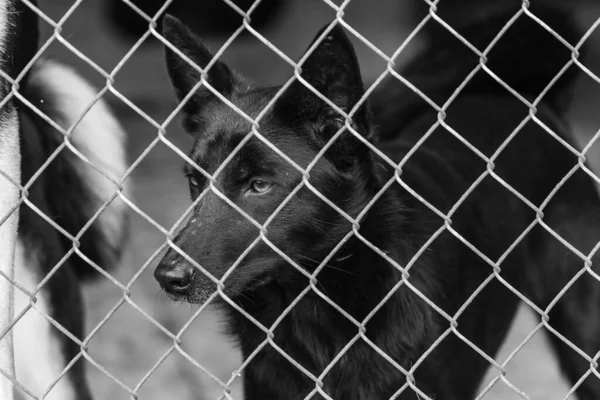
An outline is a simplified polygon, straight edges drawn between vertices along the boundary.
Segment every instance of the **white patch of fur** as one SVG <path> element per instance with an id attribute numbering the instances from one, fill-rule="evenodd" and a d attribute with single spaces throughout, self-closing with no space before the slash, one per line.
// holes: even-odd
<path id="1" fill-rule="evenodd" d="M 0 169 L 15 182 L 20 182 L 20 150 L 18 138 L 19 125 L 16 110 L 8 115 L 8 119 L 0 122 Z M 14 212 L 0 226 L 0 270 L 7 276 L 12 278 L 14 274 L 13 263 L 17 237 L 18 213 Z M 0 331 L 9 325 L 13 318 L 13 287 L 12 283 L 0 276 Z M 4 219 L 19 201 L 19 189 L 3 175 L 0 174 L 0 219 Z M 14 376 L 13 349 L 13 337 L 11 332 L 0 341 L 0 367 L 9 374 Z M 13 384 L 3 376 L 0 379 L 0 399 L 13 399 Z"/>
<path id="2" fill-rule="evenodd" d="M 46 291 L 43 287 L 37 295 L 36 309 L 30 307 L 14 326 L 15 363 L 17 380 L 36 396 L 42 396 L 51 384 L 60 376 L 67 363 L 61 351 L 61 345 L 56 335 L 61 335 L 41 313 L 52 315 Z M 30 292 L 34 292 L 40 280 L 38 276 L 39 266 L 39 261 L 35 256 L 35 252 L 25 248 L 23 243 L 19 241 L 16 246 L 15 265 L 15 278 L 18 284 Z M 67 376 L 63 376 L 43 399 L 48 400 L 76 400 L 75 392 L 70 380 Z M 19 315 L 30 303 L 30 297 L 19 289 L 15 289 L 15 316 Z"/>
<path id="3" fill-rule="evenodd" d="M 104 101 L 100 98 L 86 114 L 73 131 L 71 136 L 73 145 L 97 167 L 116 180 L 121 179 L 128 167 L 124 143 L 125 135 L 122 128 Z M 66 129 L 70 128 L 81 116 L 97 95 L 97 91 L 72 68 L 54 61 L 40 59 L 31 71 L 29 82 L 32 88 L 37 87 L 46 95 L 44 101 L 53 103 L 53 108 L 59 115 L 51 116 L 56 123 Z M 124 227 L 125 203 L 117 198 L 99 216 L 98 221 L 111 246 L 120 248 Z M 117 190 L 116 185 L 99 173 L 95 168 L 80 160 L 80 169 L 85 181 L 97 196 L 99 200 L 94 212 L 107 201 Z"/>
<path id="4" fill-rule="evenodd" d="M 8 33 L 8 29 L 10 25 L 9 17 L 10 11 L 13 1 L 9 0 L 0 0 L 0 54 L 4 54 L 6 45 L 6 37 Z"/>

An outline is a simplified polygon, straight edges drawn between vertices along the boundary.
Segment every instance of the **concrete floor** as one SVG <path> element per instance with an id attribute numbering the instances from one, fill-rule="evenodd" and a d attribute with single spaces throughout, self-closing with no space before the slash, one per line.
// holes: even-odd
<path id="1" fill-rule="evenodd" d="M 89 375 L 95 399 L 127 400 L 131 396 L 121 385 L 136 391 L 139 399 L 217 399 L 222 393 L 222 388 L 190 361 L 174 351 L 147 377 L 149 372 L 173 344 L 172 340 L 147 319 L 139 309 L 172 332 L 177 332 L 195 312 L 195 308 L 168 302 L 160 293 L 152 274 L 156 261 L 150 257 L 165 241 L 164 235 L 137 212 L 132 211 L 132 239 L 124 263 L 115 276 L 121 283 L 129 283 L 141 268 L 145 268 L 131 285 L 131 298 L 139 310 L 127 303 L 121 305 L 90 341 L 90 356 L 123 385 L 90 364 Z M 137 165 L 129 180 L 133 188 L 133 200 L 142 212 L 169 230 L 189 205 L 186 183 L 181 174 L 182 160 L 172 149 L 159 142 Z M 136 51 L 115 76 L 115 88 L 153 119 L 161 124 L 176 106 L 163 67 L 162 50 L 159 46 L 144 47 Z M 111 31 L 103 17 L 103 0 L 83 1 L 64 26 L 63 37 L 106 71 L 112 71 L 132 45 L 121 42 Z M 559 374 L 555 360 L 547 345 L 545 335 L 541 330 L 518 353 L 508 365 L 507 379 L 531 399 L 550 400 L 563 398 L 569 389 Z M 239 354 L 221 333 L 219 315 L 210 309 L 201 314 L 183 335 L 183 349 L 221 381 L 227 381 L 241 362 Z M 369 0 L 354 0 L 347 16 L 347 21 L 387 54 L 391 54 L 407 33 L 403 1 L 381 1 L 377 7 L 369 6 Z M 267 38 L 294 60 L 298 60 L 317 29 L 334 16 L 333 12 L 320 0 L 290 0 L 287 15 L 267 34 Z M 236 69 L 262 83 L 280 82 L 289 77 L 293 70 L 258 40 L 234 43 L 224 56 Z M 581 143 L 587 142 L 600 127 L 597 111 L 600 89 L 582 79 L 571 115 Z M 157 136 L 157 129 L 113 95 L 107 95 L 129 134 L 131 160 L 137 160 Z M 85 288 L 88 330 L 92 330 L 123 297 L 123 293 L 108 280 Z M 497 359 L 501 362 L 531 333 L 539 320 L 523 307 L 503 348 Z M 105 79 L 60 44 L 53 44 L 48 52 L 77 66 L 85 76 L 98 85 L 105 85 Z M 374 79 L 385 67 L 385 63 L 364 45 L 358 45 L 358 56 L 367 79 Z M 60 18 L 74 0 L 41 0 L 41 8 L 55 19 Z M 484 398 L 488 400 L 508 400 L 522 398 L 500 380 Z M 187 153 L 190 141 L 173 122 L 168 127 L 168 140 Z M 600 10 L 590 7 L 582 11 L 582 21 L 589 26 L 593 18 L 600 18 Z M 600 148 L 597 144 L 590 152 L 591 163 L 600 168 Z M 239 378 L 231 386 L 233 399 L 242 399 Z M 600 60 L 597 53 L 588 63 L 594 71 L 600 71 Z M 207 43 L 215 48 L 224 42 L 224 38 L 208 38 Z M 484 386 L 498 375 L 498 371 L 490 371 Z"/>

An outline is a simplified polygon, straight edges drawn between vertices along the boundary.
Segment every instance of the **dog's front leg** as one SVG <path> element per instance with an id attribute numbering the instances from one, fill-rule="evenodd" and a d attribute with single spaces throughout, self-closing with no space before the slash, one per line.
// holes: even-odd
<path id="1" fill-rule="evenodd" d="M 14 108 L 9 112 L 4 114 L 4 118 L 0 118 L 0 274 L 0 367 L 5 374 L 15 377 L 12 330 L 6 331 L 13 319 L 14 300 L 14 288 L 12 282 L 14 275 L 14 259 L 17 236 L 18 214 L 17 204 L 20 196 L 19 189 L 14 183 L 20 183 L 21 165 L 19 139 L 19 125 L 17 112 Z M 0 400 L 12 400 L 14 389 L 12 381 L 4 375 L 0 375 Z"/>

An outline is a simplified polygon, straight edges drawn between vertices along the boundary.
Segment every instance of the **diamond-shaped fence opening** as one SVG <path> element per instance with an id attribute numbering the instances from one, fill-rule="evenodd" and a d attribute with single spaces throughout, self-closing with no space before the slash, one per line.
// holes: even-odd
<path id="1" fill-rule="evenodd" d="M 1 35 L 10 33 L 12 15 L 32 14 L 48 33 L 31 60 L 15 75 L 3 70 L 2 129 L 0 136 L 0 369 L 0 398 L 75 398 L 88 392 L 75 392 L 74 380 L 89 380 L 93 393 L 104 385 L 107 398 L 151 398 L 162 392 L 181 398 L 210 396 L 221 399 L 239 398 L 242 376 L 269 356 L 296 374 L 290 390 L 302 380 L 301 398 L 335 398 L 346 393 L 336 386 L 358 351 L 369 354 L 373 365 L 359 366 L 372 376 L 378 370 L 392 371 L 399 386 L 388 383 L 387 398 L 443 398 L 420 374 L 430 358 L 453 362 L 447 347 L 453 346 L 455 354 L 470 354 L 471 365 L 489 367 L 485 378 L 463 373 L 461 379 L 483 379 L 475 398 L 490 398 L 499 390 L 505 398 L 548 398 L 523 391 L 511 370 L 534 337 L 544 334 L 571 362 L 589 365 L 581 374 L 573 367 L 569 389 L 556 398 L 570 398 L 587 379 L 599 379 L 597 347 L 580 348 L 591 339 L 570 333 L 567 324 L 586 320 L 586 310 L 558 308 L 559 301 L 588 295 L 590 304 L 597 300 L 599 277 L 592 260 L 600 247 L 596 215 L 568 215 L 559 222 L 546 215 L 556 199 L 573 189 L 569 181 L 600 183 L 600 179 L 586 162 L 600 130 L 579 149 L 560 135 L 564 123 L 545 102 L 548 92 L 575 69 L 593 84 L 600 84 L 600 79 L 579 55 L 600 23 L 600 17 L 572 44 L 541 18 L 534 0 L 513 1 L 511 16 L 481 49 L 473 45 L 442 11 L 444 0 L 426 1 L 427 13 L 392 51 L 383 50 L 346 15 L 356 1 L 322 1 L 317 5 L 330 14 L 329 22 L 302 56 L 287 54 L 251 22 L 260 0 L 243 7 L 231 0 L 222 0 L 243 19 L 241 26 L 200 66 L 189 51 L 166 39 L 157 26 L 174 2 L 168 0 L 151 16 L 137 2 L 122 0 L 149 27 L 134 44 L 103 60 L 94 60 L 95 49 L 82 46 L 79 38 L 69 35 L 67 25 L 74 22 L 77 30 L 94 29 L 83 17 L 92 14 L 91 2 L 75 1 L 52 11 L 29 0 L 0 1 Z M 521 93 L 489 66 L 495 50 L 515 24 L 525 21 L 536 24 L 554 38 L 571 57 L 537 96 Z M 210 78 L 233 48 L 249 38 L 269 49 L 292 74 L 261 104 L 242 104 L 218 90 L 222 83 Z M 311 59 L 341 29 L 380 65 L 361 97 L 346 104 L 310 82 Z M 248 146 L 260 146 L 263 155 L 279 163 L 297 179 L 287 195 L 266 215 L 257 215 L 231 197 L 221 182 Z M 218 275 L 179 245 L 177 234 L 210 201 L 231 209 L 230 221 L 239 225 L 239 234 L 256 233 Z M 321 192 L 318 178 L 325 159 L 339 153 L 335 145 L 350 138 L 384 171 L 373 194 L 353 209 Z M 312 102 L 328 109 L 333 129 L 310 160 L 288 152 L 269 128 L 271 113 L 291 93 L 312 97 Z M 169 133 L 177 129 L 176 119 L 198 104 L 198 91 L 228 107 L 223 114 L 240 138 L 214 169 L 188 153 L 189 141 Z M 342 307 L 343 298 L 331 294 L 319 279 L 332 268 L 330 264 L 354 255 L 339 253 L 349 242 L 392 271 L 396 280 L 378 288 L 377 297 L 364 300 L 373 307 L 357 312 Z M 408 207 L 429 215 L 427 223 L 435 226 L 421 244 L 401 255 L 373 243 L 365 226 L 369 214 L 393 190 L 404 192 Z M 346 229 L 321 258 L 289 252 L 270 232 L 294 208 L 299 197 L 315 202 Z M 281 272 L 301 283 L 278 315 L 267 317 L 248 308 L 261 306 L 231 288 L 248 255 L 259 251 L 281 263 Z M 474 114 L 487 103 L 457 101 L 482 76 L 495 84 L 496 108 L 511 110 L 508 136 L 491 152 L 485 152 L 475 140 L 468 140 L 455 116 L 468 105 Z M 86 69 L 99 90 L 87 93 L 87 104 L 67 103 L 69 109 L 52 117 L 42 99 L 28 95 L 30 78 L 46 68 L 55 73 L 45 77 L 74 87 L 83 84 L 65 80 L 61 68 L 45 60 L 55 47 Z M 466 177 L 445 198 L 422 192 L 406 170 L 428 154 L 427 144 L 442 139 L 470 160 Z M 175 318 L 151 275 L 162 254 L 167 251 L 194 266 L 205 281 L 202 306 L 187 308 L 185 321 Z M 486 352 L 474 325 L 493 327 L 492 319 L 507 312 L 494 308 L 486 321 L 473 321 L 473 310 L 491 301 L 489 292 L 507 299 L 507 310 L 522 302 L 537 322 L 522 330 L 504 358 Z M 436 282 L 421 282 L 435 243 L 446 243 L 479 268 L 473 276 L 452 277 L 472 281 L 461 305 L 435 302 Z M 425 79 L 435 70 L 403 71 L 404 58 L 432 25 L 460 46 L 459 54 L 468 66 L 449 81 Z M 539 183 L 550 190 L 534 199 L 525 195 L 527 188 L 504 170 L 506 152 L 530 152 L 531 137 L 571 163 L 555 181 Z M 362 110 L 372 100 L 383 131 L 397 123 L 387 113 L 381 87 L 405 91 L 408 96 L 389 106 L 410 124 L 411 112 L 425 115 L 412 128 L 420 137 L 395 160 L 362 132 Z M 317 366 L 295 358 L 293 348 L 287 343 L 288 323 L 299 312 L 314 312 L 315 326 L 293 328 L 300 330 L 319 329 L 319 311 L 331 317 L 340 328 L 339 343 L 329 347 Z M 427 336 L 425 348 L 407 349 L 411 339 L 397 338 L 402 351 L 413 353 L 409 363 L 401 362 L 397 354 L 388 354 L 376 330 L 391 299 L 402 299 L 408 312 L 422 313 L 424 326 L 435 319 L 436 332 L 429 332 L 402 314 L 393 314 L 415 335 Z M 132 96 L 139 84 L 155 94 L 168 85 L 167 76 L 145 71 L 145 62 L 163 66 L 163 54 L 147 50 L 149 42 L 158 43 L 196 80 L 178 104 L 157 110 L 142 96 Z M 255 339 L 242 358 L 230 357 L 234 369 L 225 371 L 197 354 L 225 357 L 215 349 L 198 351 L 198 332 L 215 336 L 206 326 L 212 326 L 231 318 Z M 489 188 L 522 211 L 520 216 L 497 212 L 497 230 L 508 224 L 519 225 L 483 251 L 478 245 L 487 234 L 455 221 L 468 220 L 474 201 L 490 201 Z M 137 143 L 127 166 L 123 162 L 119 139 L 107 137 L 81 138 L 83 126 L 121 131 L 116 121 L 97 119 L 106 114 L 107 104 L 141 134 L 128 132 L 127 141 Z M 91 240 L 100 249 L 98 232 L 105 233 L 106 246 L 144 248 L 143 256 L 126 255 L 119 264 L 133 264 L 125 270 L 97 264 L 102 258 L 84 246 Z M 534 277 L 508 268 L 530 238 L 550 244 L 530 250 L 547 265 L 547 273 Z M 188 190 L 178 175 L 165 170 L 186 163 L 194 175 L 207 182 L 191 202 L 170 195 Z M 51 132 L 57 139 L 39 137 L 36 145 L 18 145 L 17 117 L 22 127 Z M 103 277 L 83 289 L 83 299 L 74 277 L 74 264 Z M 549 294 L 522 290 L 527 279 L 550 285 Z M 91 204 L 74 228 L 61 212 L 81 213 L 81 203 Z M 218 298 L 230 311 L 212 314 L 205 312 Z M 468 384 L 439 375 L 439 387 Z M 85 320 L 81 310 L 91 302 L 96 312 Z M 79 204 L 56 203 L 57 191 Z M 524 157 L 523 171 L 536 167 L 536 161 Z M 130 231 L 127 245 L 118 227 L 126 225 Z M 445 168 L 440 159 L 433 158 L 429 168 Z M 273 369 L 274 379 L 289 379 L 284 373 Z M 566 272 L 559 268 L 566 263 L 579 266 Z M 93 177 L 93 181 L 77 186 L 78 179 Z M 134 197 L 141 186 L 147 198 Z M 307 298 L 317 308 L 306 311 Z M 165 383 L 181 392 L 164 391 Z M 453 363 L 446 368 L 470 368 Z M 12 106 L 28 111 L 17 115 Z M 428 67 L 444 68 L 434 60 Z M 103 195 L 95 201 L 88 192 Z M 105 217 L 115 211 L 117 220 Z M 490 212 L 482 205 L 477 212 Z"/>

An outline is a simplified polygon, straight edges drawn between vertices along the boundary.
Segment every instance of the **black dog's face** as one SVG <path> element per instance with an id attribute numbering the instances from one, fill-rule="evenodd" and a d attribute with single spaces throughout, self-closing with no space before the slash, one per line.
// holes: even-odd
<path id="1" fill-rule="evenodd" d="M 358 196 L 362 184 L 359 161 L 366 158 L 367 150 L 347 131 L 335 141 L 324 156 L 316 157 L 326 142 L 344 126 L 343 118 L 302 84 L 297 81 L 273 102 L 280 88 L 258 89 L 219 61 L 209 68 L 207 82 L 250 118 L 255 119 L 269 104 L 273 103 L 259 121 L 258 131 L 271 145 L 254 135 L 247 136 L 252 129 L 251 123 L 203 85 L 183 106 L 184 128 L 196 138 L 190 157 L 201 170 L 190 164 L 184 167 L 195 206 L 186 225 L 173 242 L 187 257 L 171 248 L 155 270 L 155 276 L 163 288 L 174 297 L 193 303 L 202 303 L 217 289 L 214 279 L 220 280 L 225 276 L 223 291 L 232 298 L 276 281 L 282 283 L 296 274 L 284 258 L 288 257 L 304 267 L 318 264 L 352 227 L 348 221 L 303 183 L 303 173 L 285 158 L 285 155 L 304 170 L 317 158 L 310 171 L 308 183 L 338 207 L 351 214 L 356 214 L 364 200 Z M 363 95 L 363 88 L 356 58 L 350 42 L 341 29 L 335 27 L 302 67 L 302 77 L 345 112 L 349 112 Z M 164 23 L 164 37 L 200 67 L 205 68 L 213 57 L 194 35 L 174 17 L 166 16 Z M 172 51 L 167 49 L 167 68 L 179 100 L 184 99 L 201 78 L 197 70 Z M 369 132 L 367 111 L 364 105 L 353 116 L 353 128 L 364 134 Z M 211 275 L 213 280 L 192 264 L 191 259 Z"/>

